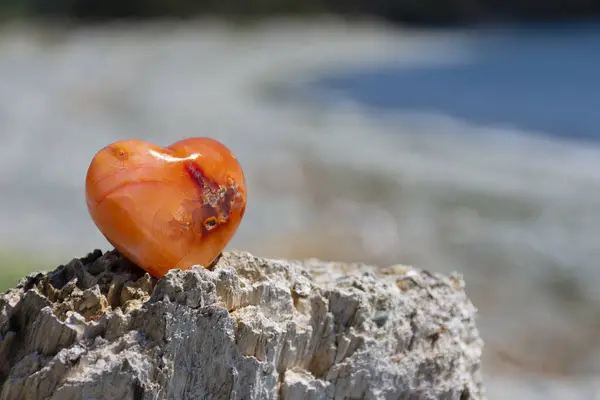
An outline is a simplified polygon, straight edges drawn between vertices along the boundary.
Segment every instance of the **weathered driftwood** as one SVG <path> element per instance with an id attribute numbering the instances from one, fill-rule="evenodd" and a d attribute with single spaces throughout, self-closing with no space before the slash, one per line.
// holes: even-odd
<path id="1" fill-rule="evenodd" d="M 480 370 L 480 357 L 483 345 L 474 322 L 475 309 L 466 296 L 460 276 L 447 277 L 407 267 L 380 268 L 316 261 L 293 261 L 264 259 L 240 252 L 225 253 L 212 271 L 197 266 L 187 271 L 173 271 L 158 282 L 113 252 L 102 254 L 99 250 L 48 273 L 32 274 L 21 281 L 17 287 L 0 296 L 0 399 L 405 399 L 484 399 Z"/>

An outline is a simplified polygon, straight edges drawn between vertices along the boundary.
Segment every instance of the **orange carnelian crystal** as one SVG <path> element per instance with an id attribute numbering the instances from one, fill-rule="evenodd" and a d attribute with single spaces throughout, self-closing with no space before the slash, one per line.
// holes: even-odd
<path id="1" fill-rule="evenodd" d="M 207 267 L 221 252 L 233 237 L 244 215 L 246 204 L 246 185 L 243 171 L 237 160 L 227 147 L 214 139 L 204 138 L 189 138 L 177 142 L 166 148 L 138 140 L 125 140 L 114 143 L 100 150 L 91 162 L 86 178 L 86 200 L 91 217 L 108 241 L 127 258 L 157 278 L 161 277 L 173 268 L 185 269 L 197 264 Z"/>

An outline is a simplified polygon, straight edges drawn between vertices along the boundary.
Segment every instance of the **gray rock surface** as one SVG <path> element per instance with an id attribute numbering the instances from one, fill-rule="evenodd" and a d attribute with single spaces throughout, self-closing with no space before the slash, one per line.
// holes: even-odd
<path id="1" fill-rule="evenodd" d="M 328 263 L 316 260 L 296 261 L 262 259 L 243 252 L 225 252 L 212 271 L 198 266 L 186 271 L 174 270 L 158 281 L 114 253 L 97 251 L 50 272 L 32 274 L 0 297 L 0 399 L 397 399 L 485 399 L 480 370 L 480 358 L 483 345 L 474 322 L 476 310 L 464 292 L 460 275 L 443 276 L 403 266 L 380 268 L 359 264 Z"/>

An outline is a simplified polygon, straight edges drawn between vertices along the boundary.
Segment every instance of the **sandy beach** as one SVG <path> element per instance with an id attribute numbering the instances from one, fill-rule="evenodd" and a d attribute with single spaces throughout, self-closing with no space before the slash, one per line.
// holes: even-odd
<path id="1" fill-rule="evenodd" d="M 85 206 L 83 182 L 88 165 L 97 150 L 113 141 L 133 137 L 165 145 L 187 136 L 211 136 L 225 143 L 239 157 L 248 179 L 249 204 L 241 229 L 230 246 L 270 257 L 318 258 L 368 262 L 383 265 L 402 263 L 443 272 L 458 270 L 465 275 L 467 290 L 480 310 L 480 329 L 486 344 L 485 368 L 490 399 L 586 399 L 598 397 L 600 387 L 593 379 L 600 371 L 600 351 L 595 341 L 599 297 L 595 288 L 600 280 L 594 262 L 600 254 L 594 238 L 600 219 L 596 209 L 600 196 L 599 150 L 545 139 L 512 136 L 499 129 L 475 126 L 440 116 L 382 114 L 318 91 L 308 91 L 305 85 L 318 75 L 388 61 L 407 64 L 455 62 L 468 55 L 460 45 L 461 35 L 408 31 L 369 23 L 348 25 L 338 21 L 318 20 L 310 22 L 279 21 L 255 27 L 231 27 L 214 21 L 65 30 L 10 26 L 0 31 L 0 183 L 0 237 L 5 248 L 20 249 L 47 259 L 50 267 L 97 248 L 110 248 L 90 219 Z"/>

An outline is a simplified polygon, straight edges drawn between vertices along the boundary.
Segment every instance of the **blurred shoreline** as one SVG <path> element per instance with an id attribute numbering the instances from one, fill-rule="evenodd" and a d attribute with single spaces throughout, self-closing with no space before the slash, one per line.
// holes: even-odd
<path id="1" fill-rule="evenodd" d="M 594 343 L 600 312 L 596 261 L 600 251 L 594 240 L 600 218 L 596 210 L 600 197 L 599 149 L 572 143 L 520 135 L 441 116 L 375 112 L 350 101 L 303 88 L 320 74 L 365 67 L 391 60 L 408 65 L 455 62 L 468 55 L 458 44 L 466 32 L 418 31 L 323 18 L 310 21 L 279 20 L 251 27 L 235 27 L 216 21 L 135 25 L 117 24 L 60 31 L 13 25 L 0 31 L 0 130 L 3 140 L 0 157 L 0 236 L 5 246 L 60 263 L 97 248 L 110 248 L 92 223 L 85 207 L 83 183 L 88 164 L 97 150 L 116 139 L 138 138 L 165 145 L 187 136 L 211 136 L 226 143 L 239 158 L 248 177 L 249 209 L 231 246 L 269 257 L 318 258 L 385 265 L 401 263 L 447 273 L 456 270 L 465 275 L 468 293 L 480 310 L 480 328 L 486 342 L 485 369 L 494 375 L 526 370 L 544 377 L 595 376 L 600 374 L 600 346 Z M 526 368 L 502 361 L 497 352 L 506 351 Z M 587 398 L 542 396 L 529 398 Z"/>
<path id="2" fill-rule="evenodd" d="M 278 151 L 285 151 L 289 144 L 306 137 L 305 126 L 300 127 L 301 132 L 285 132 L 291 113 L 274 108 L 262 101 L 265 86 L 292 79 L 297 74 L 314 74 L 316 69 L 332 69 L 378 61 L 403 49 L 396 41 L 399 36 L 370 24 L 358 29 L 327 20 L 308 23 L 283 20 L 253 28 L 241 29 L 216 21 L 181 23 L 127 25 L 111 24 L 105 27 L 81 28 L 62 32 L 58 27 L 44 28 L 17 25 L 0 32 L 0 70 L 3 89 L 0 93 L 0 128 L 5 141 L 2 159 L 2 185 L 22 192 L 3 197 L 3 223 L 0 229 L 1 238 L 13 246 L 31 248 L 30 233 L 52 227 L 58 231 L 53 235 L 43 235 L 33 244 L 42 248 L 64 248 L 67 253 L 98 243 L 99 236 L 89 220 L 83 199 L 83 183 L 86 169 L 95 152 L 107 143 L 127 137 L 141 138 L 166 144 L 187 136 L 212 136 L 227 143 L 244 163 L 250 176 L 264 158 L 256 156 L 256 150 L 263 146 L 265 151 L 276 156 Z M 61 198 L 50 199 L 60 215 L 48 216 L 38 206 L 41 199 L 34 199 L 36 192 Z M 62 232 L 61 221 L 68 221 L 68 229 L 75 227 L 78 232 Z M 35 180 L 23 179 L 30 174 Z"/>

